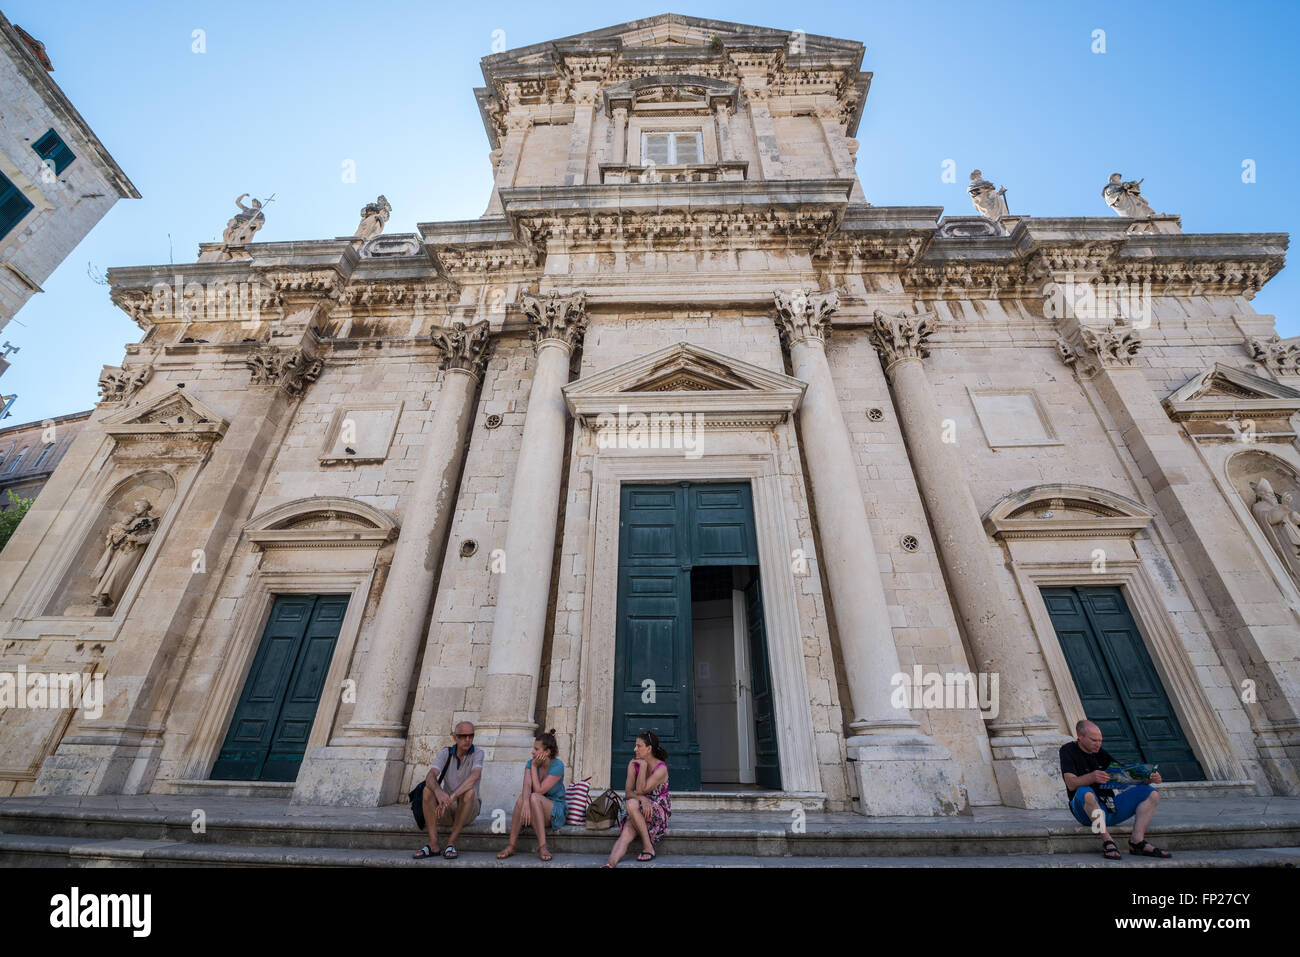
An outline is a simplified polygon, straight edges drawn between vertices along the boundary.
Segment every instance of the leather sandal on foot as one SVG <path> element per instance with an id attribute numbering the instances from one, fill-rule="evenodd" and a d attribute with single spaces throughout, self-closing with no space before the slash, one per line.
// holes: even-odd
<path id="1" fill-rule="evenodd" d="M 541 845 L 538 851 L 540 860 L 544 862 L 552 860 L 552 855 L 547 846 L 545 845 Z"/>
<path id="2" fill-rule="evenodd" d="M 509 845 L 497 854 L 497 859 L 502 860 L 506 859 L 514 855 L 515 851 L 515 847 L 513 845 Z"/>
<path id="3" fill-rule="evenodd" d="M 636 860 L 639 862 L 648 862 L 655 859 L 656 855 L 655 853 L 648 851 L 642 851 L 637 856 Z"/>
<path id="4" fill-rule="evenodd" d="M 427 844 L 413 854 L 413 858 L 418 859 L 431 858 L 439 855 L 439 849 L 433 849 Z"/>
<path id="5" fill-rule="evenodd" d="M 1129 846 L 1130 854 L 1134 855 L 1165 859 L 1172 857 L 1170 852 L 1163 850 L 1144 840 L 1143 842 L 1137 843 L 1129 841 Z"/>
<path id="6" fill-rule="evenodd" d="M 1113 840 L 1106 840 L 1103 844 L 1104 857 L 1108 860 L 1121 860 L 1121 855 L 1118 850 L 1117 846 Z"/>

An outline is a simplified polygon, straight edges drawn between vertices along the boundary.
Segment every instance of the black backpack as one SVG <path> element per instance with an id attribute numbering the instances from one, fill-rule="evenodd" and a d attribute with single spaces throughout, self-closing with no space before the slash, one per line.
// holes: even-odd
<path id="1" fill-rule="evenodd" d="M 421 780 L 419 784 L 409 792 L 409 799 L 412 812 L 418 828 L 423 831 L 427 829 L 426 821 L 423 810 L 423 794 L 426 787 L 426 780 Z M 441 786 L 449 768 L 455 747 L 454 745 L 448 748 L 448 757 L 437 779 L 437 784 Z"/>

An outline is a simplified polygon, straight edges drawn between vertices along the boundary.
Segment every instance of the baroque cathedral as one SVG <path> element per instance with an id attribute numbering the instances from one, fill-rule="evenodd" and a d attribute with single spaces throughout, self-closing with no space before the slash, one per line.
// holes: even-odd
<path id="1" fill-rule="evenodd" d="M 261 242 L 262 203 L 243 197 L 221 243 L 203 244 L 195 262 L 110 269 L 111 296 L 143 333 L 100 378 L 102 397 L 0 558 L 0 667 L 29 674 L 103 676 L 101 708 L 6 708 L 0 716 L 0 795 L 182 794 L 281 795 L 296 804 L 374 807 L 401 800 L 464 719 L 487 754 L 482 813 L 510 805 L 535 732 L 553 727 L 573 776 L 619 787 L 636 733 L 654 729 L 669 752 L 675 791 L 694 804 L 914 815 L 959 814 L 972 805 L 1060 806 L 1057 750 L 1085 715 L 1098 724 L 1113 755 L 1158 764 L 1168 788 L 1258 795 L 1300 793 L 1300 342 L 1281 339 L 1250 299 L 1284 264 L 1287 234 L 1187 234 L 1116 173 L 1088 217 L 1011 215 L 992 182 L 972 174 L 973 212 L 871 203 L 856 173 L 857 133 L 871 83 L 860 42 L 667 14 L 488 56 L 476 96 L 491 149 L 494 185 L 482 217 L 386 234 L 387 200 L 367 205 L 354 237 Z"/>

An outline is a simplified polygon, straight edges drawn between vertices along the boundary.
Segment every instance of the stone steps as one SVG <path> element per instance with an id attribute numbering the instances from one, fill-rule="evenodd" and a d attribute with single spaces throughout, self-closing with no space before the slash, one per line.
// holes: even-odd
<path id="1" fill-rule="evenodd" d="M 0 834 L 0 864 L 9 867 L 322 867 L 497 868 L 599 868 L 605 859 L 605 853 L 562 853 L 553 848 L 554 860 L 544 864 L 537 859 L 533 841 L 521 842 L 521 851 L 507 861 L 497 861 L 494 852 L 463 850 L 457 861 L 411 859 L 411 850 L 380 850 L 360 848 L 308 848 L 277 845 L 235 845 L 131 839 L 100 839 Z M 958 857 L 840 856 L 833 857 L 678 854 L 669 850 L 670 839 L 664 839 L 655 862 L 637 863 L 632 854 L 619 866 L 636 868 L 745 867 L 860 867 L 927 868 L 956 866 L 986 868 L 1188 868 L 1293 867 L 1300 863 L 1300 847 L 1180 851 L 1170 860 L 1161 861 L 1125 855 L 1121 862 L 1104 861 L 1098 852 L 1031 855 L 970 855 Z"/>
<path id="2" fill-rule="evenodd" d="M 39 849 L 19 838 L 48 839 L 53 847 L 148 848 L 173 854 L 227 855 L 273 847 L 275 854 L 349 852 L 339 856 L 374 854 L 390 862 L 414 851 L 426 840 L 404 806 L 360 809 L 302 807 L 265 799 L 211 798 L 172 795 L 111 798 L 0 798 L 0 863 L 17 863 Z M 786 812 L 674 812 L 663 850 L 676 858 L 812 859 L 1038 858 L 1076 854 L 1099 857 L 1097 837 L 1072 822 L 1065 811 L 1041 812 L 977 808 L 973 815 L 953 818 L 865 818 L 859 815 Z M 1300 847 L 1300 799 L 1256 798 L 1231 801 L 1208 799 L 1162 805 L 1152 831 L 1157 843 L 1180 854 Z M 565 828 L 549 837 L 554 854 L 604 857 L 615 835 L 612 830 L 594 831 Z M 506 839 L 484 818 L 460 836 L 459 851 L 493 856 Z M 204 833 L 193 832 L 196 807 L 203 810 Z M 1129 835 L 1128 825 L 1113 829 L 1118 841 Z M 533 838 L 527 833 L 520 846 L 533 848 Z M 127 849 L 112 860 L 129 860 Z"/>

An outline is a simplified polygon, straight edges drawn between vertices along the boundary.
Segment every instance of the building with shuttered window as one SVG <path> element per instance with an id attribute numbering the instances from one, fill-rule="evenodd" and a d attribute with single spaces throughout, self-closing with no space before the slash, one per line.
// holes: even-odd
<path id="1" fill-rule="evenodd" d="M 1113 755 L 1159 764 L 1169 787 L 1231 793 L 1296 794 L 1300 742 L 1300 548 L 1297 348 L 1249 300 L 1284 265 L 1286 234 L 1185 235 L 1176 216 L 1027 216 L 872 204 L 854 167 L 871 78 L 859 42 L 667 14 L 486 57 L 478 97 L 495 181 L 481 218 L 356 239 L 290 237 L 203 246 L 200 262 L 111 269 L 112 297 L 146 330 L 101 381 L 104 394 L 0 560 L 0 630 L 8 666 L 105 674 L 105 714 L 10 710 L 0 717 L 0 794 L 281 793 L 302 804 L 391 804 L 422 776 L 457 720 L 472 720 L 488 757 L 482 813 L 510 806 L 536 729 L 554 728 L 572 774 L 621 786 L 636 733 L 655 729 L 669 753 L 675 806 L 855 809 L 867 814 L 953 814 L 970 804 L 1056 807 L 1063 801 L 1056 751 L 1084 715 L 1098 722 Z"/>
<path id="2" fill-rule="evenodd" d="M 139 198 L 139 193 L 50 75 L 54 68 L 43 44 L 0 15 L 0 330 L 15 315 L 43 283 L 120 198 Z M 0 355 L 0 374 L 10 363 Z"/>

